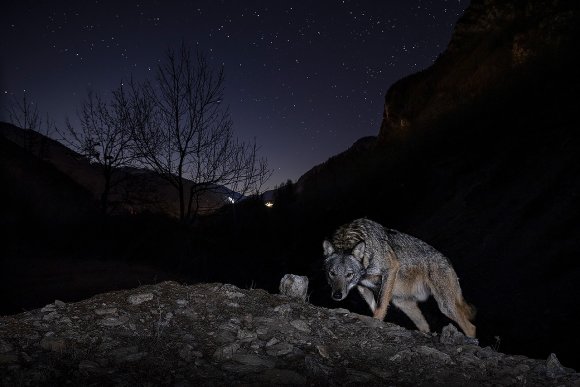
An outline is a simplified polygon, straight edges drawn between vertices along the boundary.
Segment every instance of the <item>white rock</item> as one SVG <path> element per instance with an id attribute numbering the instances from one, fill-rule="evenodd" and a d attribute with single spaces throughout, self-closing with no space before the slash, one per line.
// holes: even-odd
<path id="1" fill-rule="evenodd" d="M 56 310 L 56 306 L 53 304 L 49 304 L 45 306 L 41 309 L 41 312 L 45 313 L 50 312 L 54 312 Z"/>
<path id="2" fill-rule="evenodd" d="M 296 329 L 306 333 L 310 333 L 311 331 L 310 327 L 308 325 L 305 321 L 301 320 L 294 320 L 289 323 Z"/>
<path id="3" fill-rule="evenodd" d="M 97 315 L 116 314 L 117 312 L 117 308 L 111 307 L 109 308 L 103 308 L 95 309 L 94 311 Z"/>
<path id="4" fill-rule="evenodd" d="M 134 294 L 129 296 L 127 299 L 128 302 L 133 305 L 138 305 L 144 302 L 152 300 L 154 296 L 152 293 L 140 293 L 138 294 Z"/>
<path id="5" fill-rule="evenodd" d="M 300 276 L 292 274 L 286 274 L 281 280 L 279 287 L 280 293 L 287 296 L 300 299 L 300 300 L 305 301 L 307 297 L 308 287 L 309 282 L 307 276 Z"/>
<path id="6" fill-rule="evenodd" d="M 60 300 L 55 300 L 54 305 L 57 307 L 61 308 L 66 306 L 66 303 Z"/>
<path id="7" fill-rule="evenodd" d="M 554 353 L 551 353 L 548 357 L 547 362 L 546 360 L 546 365 L 547 371 L 546 369 L 547 376 L 551 378 L 555 378 L 560 375 L 564 374 L 566 371 L 559 361 Z"/>

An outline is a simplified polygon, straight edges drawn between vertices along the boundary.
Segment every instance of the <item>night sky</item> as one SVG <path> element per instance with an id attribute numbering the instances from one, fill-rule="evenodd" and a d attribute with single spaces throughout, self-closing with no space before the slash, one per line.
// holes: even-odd
<path id="1" fill-rule="evenodd" d="M 4 1 L 0 17 L 0 101 L 5 108 L 12 94 L 20 98 L 24 90 L 43 115 L 47 112 L 58 125 L 63 125 L 66 117 L 75 118 L 77 109 L 89 90 L 107 93 L 131 76 L 138 80 L 153 76 L 157 65 L 168 47 L 177 48 L 182 40 L 192 48 L 199 46 L 216 66 L 224 64 L 226 77 L 226 102 L 230 105 L 235 132 L 243 139 L 256 139 L 274 172 L 267 186 L 271 187 L 288 179 L 295 180 L 313 166 L 346 149 L 360 137 L 377 134 L 382 116 L 384 94 L 392 83 L 404 76 L 429 66 L 446 47 L 455 23 L 468 5 L 468 1 L 337 1 L 208 1 Z M 1 109 L 0 120 L 7 120 L 5 109 Z"/>

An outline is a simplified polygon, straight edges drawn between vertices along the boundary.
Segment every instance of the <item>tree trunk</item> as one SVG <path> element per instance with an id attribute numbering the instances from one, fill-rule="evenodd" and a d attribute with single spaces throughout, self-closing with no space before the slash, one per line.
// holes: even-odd
<path id="1" fill-rule="evenodd" d="M 184 186 L 181 178 L 180 176 L 178 183 L 178 187 L 180 206 L 180 221 L 184 223 L 185 223 L 186 219 L 185 208 Z"/>
<path id="2" fill-rule="evenodd" d="M 102 213 L 106 215 L 108 211 L 109 203 L 109 199 L 111 184 L 112 173 L 108 172 L 105 172 L 104 177 L 105 178 L 103 191 L 101 195 L 101 207 Z"/>

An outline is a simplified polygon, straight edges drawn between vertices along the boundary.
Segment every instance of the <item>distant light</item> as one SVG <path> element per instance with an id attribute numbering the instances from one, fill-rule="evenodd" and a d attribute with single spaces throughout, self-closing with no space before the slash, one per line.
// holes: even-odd
<path id="1" fill-rule="evenodd" d="M 227 201 L 233 204 L 235 201 L 233 198 L 228 196 L 227 199 Z"/>
<path id="2" fill-rule="evenodd" d="M 265 201 L 265 206 L 269 208 L 272 208 L 274 205 L 275 204 L 271 201 L 267 201 L 266 203 Z"/>

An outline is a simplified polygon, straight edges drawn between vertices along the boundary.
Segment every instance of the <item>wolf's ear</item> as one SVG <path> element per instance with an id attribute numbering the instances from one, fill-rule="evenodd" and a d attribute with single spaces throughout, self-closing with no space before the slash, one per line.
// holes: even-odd
<path id="1" fill-rule="evenodd" d="M 361 260 L 362 260 L 364 254 L 365 248 L 365 243 L 363 242 L 359 242 L 354 248 L 352 252 L 352 254 L 356 259 Z"/>
<path id="2" fill-rule="evenodd" d="M 323 244 L 324 256 L 328 257 L 329 256 L 334 252 L 334 249 L 331 243 L 326 240 L 324 240 Z"/>

